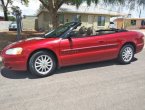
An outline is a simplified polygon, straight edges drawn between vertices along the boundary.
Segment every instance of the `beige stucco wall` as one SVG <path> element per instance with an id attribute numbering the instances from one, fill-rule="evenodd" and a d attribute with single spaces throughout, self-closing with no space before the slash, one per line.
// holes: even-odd
<path id="1" fill-rule="evenodd" d="M 51 22 L 50 16 L 49 13 L 45 12 L 43 13 L 41 13 L 38 17 L 38 29 L 44 31 L 51 30 L 52 27 Z"/>
<path id="2" fill-rule="evenodd" d="M 135 29 L 140 29 L 141 27 L 141 23 L 143 19 L 124 19 L 122 20 L 117 20 L 114 22 L 118 25 L 117 26 L 118 29 L 122 28 L 134 30 Z M 131 25 L 131 20 L 136 20 L 136 25 Z"/>
<path id="3" fill-rule="evenodd" d="M 124 25 L 123 22 L 123 20 L 118 20 L 113 22 L 116 24 L 117 28 L 118 29 L 122 29 Z"/>
<path id="4" fill-rule="evenodd" d="M 22 22 L 23 30 L 35 30 L 36 22 L 34 21 L 38 18 L 36 17 L 30 16 L 26 16 L 26 17 L 22 19 Z"/>
<path id="5" fill-rule="evenodd" d="M 41 29 L 44 30 L 43 23 L 44 25 L 43 15 L 45 14 L 41 13 L 38 17 L 38 29 L 41 30 Z"/>
<path id="6" fill-rule="evenodd" d="M 125 23 L 125 28 L 128 29 L 139 29 L 141 26 L 141 20 L 136 20 L 136 25 L 131 25 L 131 20 L 130 19 L 126 19 L 124 23 Z M 126 24 L 127 24 L 127 25 L 126 26 Z"/>
<path id="7" fill-rule="evenodd" d="M 89 27 L 94 27 L 96 29 L 104 29 L 108 28 L 110 21 L 110 17 L 109 16 L 105 16 L 105 26 L 98 26 L 98 22 L 97 24 L 98 20 L 98 16 L 102 16 L 100 15 L 93 15 L 89 14 L 91 15 L 87 14 L 78 14 L 81 15 L 81 19 L 82 25 L 88 28 Z M 72 19 L 74 15 L 77 15 L 75 14 L 63 14 L 65 15 L 64 19 L 65 17 L 65 23 L 67 20 L 67 18 L 70 23 L 73 19 Z M 89 22 L 89 16 L 92 16 L 90 18 L 92 22 Z"/>
<path id="8" fill-rule="evenodd" d="M 81 19 L 82 25 L 88 28 L 89 27 L 94 27 L 95 30 L 100 29 L 104 29 L 108 28 L 110 22 L 110 18 L 109 16 L 105 16 L 105 26 L 98 26 L 97 21 L 98 23 L 98 16 L 104 16 L 102 15 L 93 15 L 89 14 L 91 15 L 87 14 L 77 14 L 80 15 L 81 15 Z M 42 13 L 38 16 L 38 23 L 39 29 L 50 30 L 52 29 L 52 25 L 51 21 L 50 16 L 49 14 L 45 12 L 44 14 L 44 12 Z M 63 13 L 64 15 L 64 23 L 73 21 L 73 16 L 77 15 L 72 13 Z M 89 21 L 89 17 L 91 16 L 91 21 Z M 44 16 L 46 18 L 47 17 L 48 19 L 47 20 L 45 19 L 44 20 Z"/>

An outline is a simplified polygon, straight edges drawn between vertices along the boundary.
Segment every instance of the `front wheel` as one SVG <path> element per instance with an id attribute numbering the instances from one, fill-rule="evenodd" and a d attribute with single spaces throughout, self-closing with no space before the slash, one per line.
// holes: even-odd
<path id="1" fill-rule="evenodd" d="M 56 61 L 53 55 L 53 54 L 50 53 L 45 51 L 38 51 L 40 52 L 35 52 L 37 53 L 33 54 L 29 61 L 29 69 L 31 72 L 31 73 L 36 75 L 40 77 L 43 77 L 51 75 L 56 68 Z"/>
<path id="2" fill-rule="evenodd" d="M 120 51 L 118 58 L 119 62 L 122 64 L 129 64 L 132 60 L 134 57 L 134 47 L 132 45 L 128 44 L 124 46 L 123 46 L 121 50 Z"/>

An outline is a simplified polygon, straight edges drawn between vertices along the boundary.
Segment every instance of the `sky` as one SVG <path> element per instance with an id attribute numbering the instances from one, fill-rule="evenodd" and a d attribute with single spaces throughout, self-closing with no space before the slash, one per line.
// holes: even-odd
<path id="1" fill-rule="evenodd" d="M 37 14 L 37 10 L 39 9 L 40 4 L 39 0 L 30 0 L 29 5 L 27 6 L 23 5 L 19 2 L 17 1 L 19 0 L 15 0 L 15 2 L 13 3 L 15 6 L 19 6 L 22 11 L 22 14 L 25 15 L 36 15 Z M 134 17 L 139 17 L 139 12 L 138 7 L 135 7 L 135 10 L 133 10 L 130 12 L 133 18 Z M 123 13 L 127 13 L 128 15 L 129 11 L 129 10 L 125 8 L 121 8 L 121 10 Z M 142 8 L 142 12 L 141 17 L 144 18 L 145 18 L 145 9 L 143 10 Z M 3 16 L 3 12 L 1 10 L 0 12 L 0 16 Z M 117 9 L 113 8 L 112 10 L 118 10 L 118 7 Z"/>
<path id="2" fill-rule="evenodd" d="M 35 15 L 36 14 L 38 9 L 39 9 L 40 3 L 38 0 L 30 0 L 29 4 L 28 5 L 28 6 L 23 5 L 19 2 L 17 1 L 19 0 L 14 0 L 16 1 L 12 4 L 15 6 L 19 6 L 22 11 L 22 14 L 25 15 Z M 1 12 L 0 10 L 0 16 L 4 15 L 3 14 L 2 10 Z"/>

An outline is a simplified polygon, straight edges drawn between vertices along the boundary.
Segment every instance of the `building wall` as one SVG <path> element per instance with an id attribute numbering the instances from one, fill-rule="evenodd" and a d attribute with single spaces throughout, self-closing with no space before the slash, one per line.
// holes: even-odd
<path id="1" fill-rule="evenodd" d="M 44 23 L 43 20 L 43 15 L 45 14 L 41 13 L 40 13 L 38 17 L 38 30 L 44 30 L 43 23 Z"/>
<path id="2" fill-rule="evenodd" d="M 119 20 L 115 20 L 116 25 L 117 23 L 117 28 L 119 29 L 123 28 L 132 30 L 136 29 L 140 29 L 141 27 L 141 23 L 143 19 L 121 19 L 123 20 L 119 19 L 121 20 L 117 19 Z M 136 25 L 132 25 L 131 22 L 131 20 L 136 20 Z"/>
<path id="3" fill-rule="evenodd" d="M 42 13 L 38 16 L 38 30 L 41 31 L 45 31 L 52 30 L 52 22 L 51 24 L 52 21 L 49 14 L 50 13 L 44 12 Z"/>
<path id="4" fill-rule="evenodd" d="M 118 20 L 114 21 L 117 27 L 117 29 L 122 29 L 124 25 L 123 22 L 123 20 Z"/>
<path id="5" fill-rule="evenodd" d="M 125 24 L 124 24 L 126 29 L 140 29 L 141 26 L 141 20 L 136 20 L 136 25 L 133 25 L 131 24 L 131 19 L 126 19 L 125 22 L 124 22 Z M 127 25 L 126 25 L 127 24 Z"/>
<path id="6" fill-rule="evenodd" d="M 11 21 L 0 21 L 0 31 L 8 31 L 9 29 L 9 25 L 13 22 Z"/>
<path id="7" fill-rule="evenodd" d="M 71 22 L 74 20 L 74 16 L 79 15 L 81 16 L 82 27 L 83 26 L 87 27 L 85 28 L 92 27 L 96 30 L 99 29 L 104 29 L 108 28 L 110 22 L 110 18 L 109 16 L 105 16 L 105 26 L 98 26 L 98 16 L 103 16 L 101 15 L 93 15 L 89 14 L 91 15 L 87 14 L 77 14 L 67 13 L 63 13 L 64 17 L 64 23 Z M 52 25 L 51 20 L 49 13 L 45 12 L 41 13 L 38 17 L 38 23 L 39 29 L 46 30 L 50 30 L 52 29 Z M 46 19 L 47 18 L 49 19 Z"/>
<path id="8" fill-rule="evenodd" d="M 27 16 L 23 18 L 22 21 L 23 30 L 35 30 L 36 26 L 36 21 L 37 17 L 33 16 Z"/>
<path id="9" fill-rule="evenodd" d="M 94 27 L 96 29 L 102 29 L 106 28 L 104 29 L 108 28 L 110 21 L 110 17 L 109 16 L 105 16 L 105 26 L 98 26 L 98 16 L 102 16 L 100 15 L 93 15 L 89 14 L 91 15 L 85 14 L 79 14 L 81 15 L 81 19 L 82 25 L 88 28 L 89 27 Z M 72 17 L 73 19 L 73 16 L 77 15 L 75 14 L 65 14 L 65 24 L 68 19 L 68 23 L 69 22 L 73 21 Z"/>

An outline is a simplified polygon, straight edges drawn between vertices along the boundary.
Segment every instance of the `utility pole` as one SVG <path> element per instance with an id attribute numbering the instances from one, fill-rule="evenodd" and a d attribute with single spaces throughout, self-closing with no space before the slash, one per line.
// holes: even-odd
<path id="1" fill-rule="evenodd" d="M 21 38 L 21 33 L 22 29 L 21 22 L 22 17 L 21 16 L 21 11 L 19 7 L 12 7 L 13 13 L 14 16 L 15 14 L 17 25 L 17 35 L 16 38 L 18 42 Z"/>

